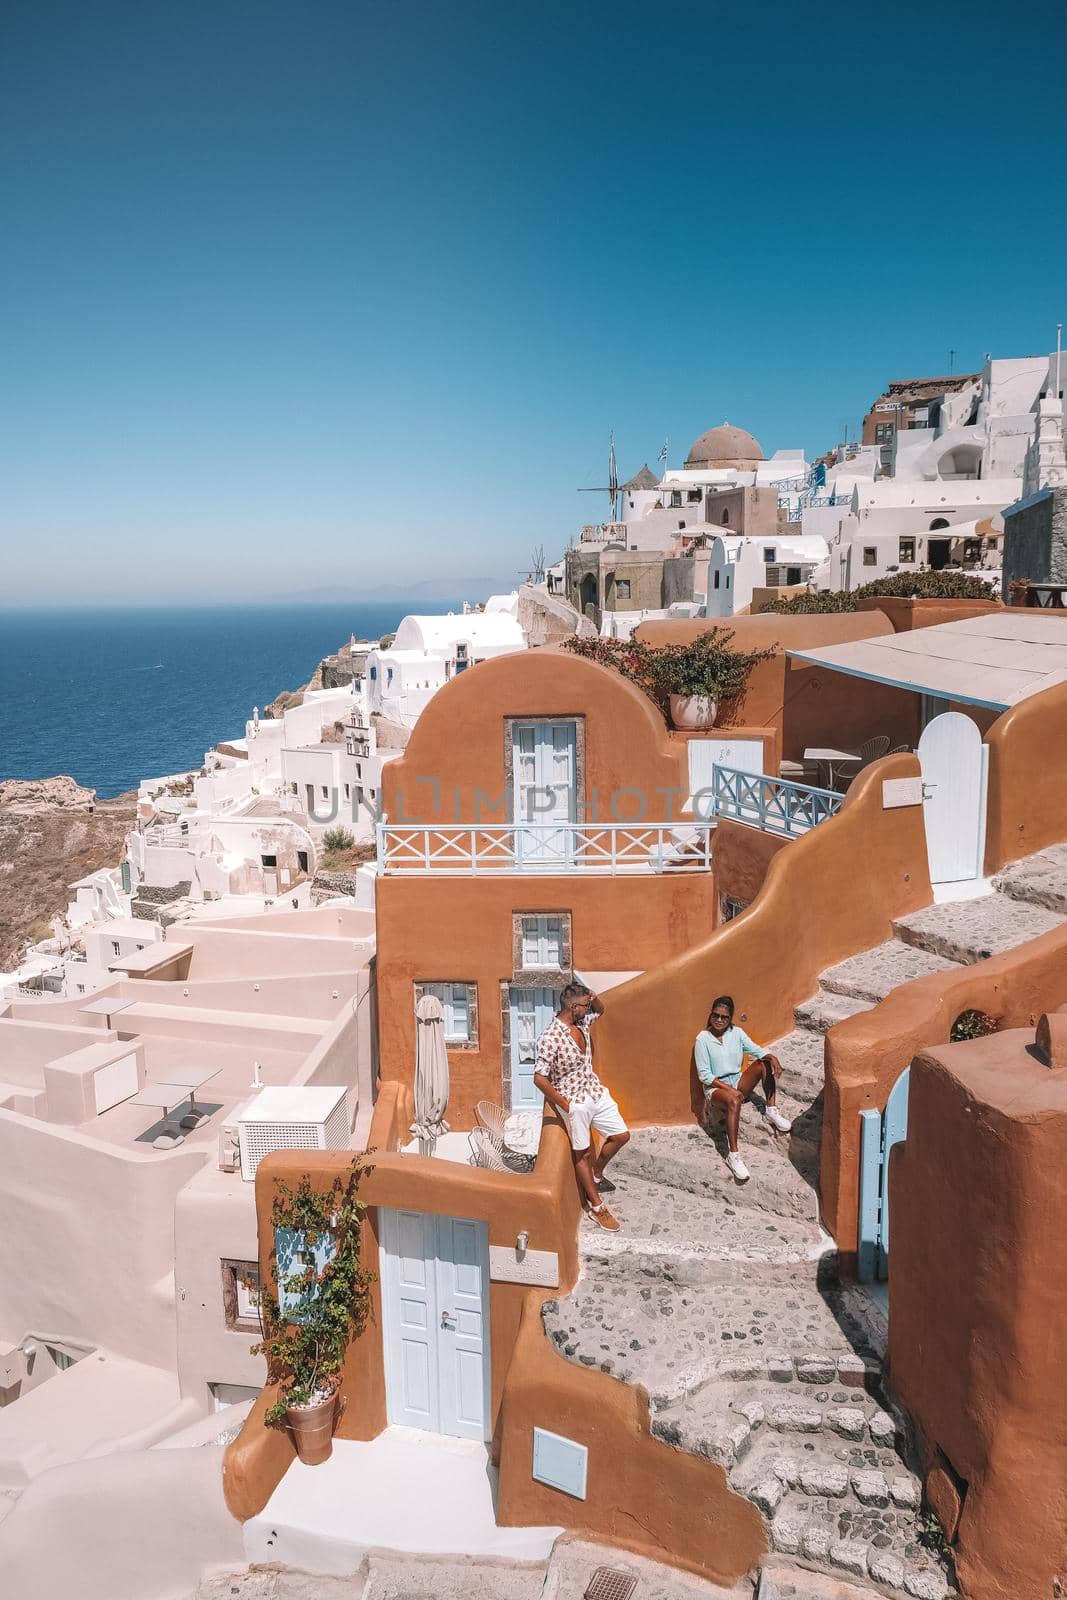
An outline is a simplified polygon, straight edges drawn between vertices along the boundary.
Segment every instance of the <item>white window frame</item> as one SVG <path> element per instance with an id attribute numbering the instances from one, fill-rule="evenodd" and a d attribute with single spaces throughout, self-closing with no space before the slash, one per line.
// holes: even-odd
<path id="1" fill-rule="evenodd" d="M 446 1044 L 469 1044 L 473 1042 L 471 1027 L 470 985 L 466 982 L 420 982 L 416 986 L 416 1000 L 430 994 L 437 998 L 441 1004 L 443 1013 L 443 1036 Z"/>
<path id="2" fill-rule="evenodd" d="M 564 939 L 564 927 L 562 914 L 531 914 L 521 916 L 522 970 L 562 970 Z"/>

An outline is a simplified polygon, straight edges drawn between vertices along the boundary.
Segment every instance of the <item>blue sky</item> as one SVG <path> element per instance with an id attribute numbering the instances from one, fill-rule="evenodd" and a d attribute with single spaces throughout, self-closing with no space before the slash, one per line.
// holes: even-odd
<path id="1" fill-rule="evenodd" d="M 576 490 L 603 481 L 612 427 L 624 473 L 652 461 L 666 435 L 676 464 L 695 435 L 728 417 L 774 447 L 828 448 L 891 377 L 969 366 L 1049 349 L 1067 309 L 1067 219 L 1059 199 L 1065 8 L 1039 0 L 1016 12 L 986 0 L 874 8 L 777 0 L 759 5 L 358 4 L 327 0 L 8 0 L 0 12 L 0 513 L 4 546 L 0 592 L 11 603 L 253 598 L 453 576 L 497 585 L 525 567 L 536 543 L 554 553 L 601 502 Z"/>

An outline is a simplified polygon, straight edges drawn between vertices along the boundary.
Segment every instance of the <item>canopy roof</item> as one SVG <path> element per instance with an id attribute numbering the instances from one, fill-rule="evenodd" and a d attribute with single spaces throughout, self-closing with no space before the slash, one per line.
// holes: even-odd
<path id="1" fill-rule="evenodd" d="M 955 622 L 833 645 L 786 652 L 791 658 L 859 677 L 962 703 L 1002 710 L 1067 679 L 1067 615 L 1049 615 L 1030 608 L 1006 608 Z"/>

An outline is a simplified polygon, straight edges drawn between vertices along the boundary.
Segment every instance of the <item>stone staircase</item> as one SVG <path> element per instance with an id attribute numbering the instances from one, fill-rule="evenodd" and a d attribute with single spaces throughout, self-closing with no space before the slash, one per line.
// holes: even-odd
<path id="1" fill-rule="evenodd" d="M 654 1434 L 666 1443 L 721 1463 L 734 1489 L 759 1507 L 779 1557 L 879 1592 L 936 1600 L 950 1594 L 952 1572 L 919 1542 L 921 1488 L 907 1419 L 895 1409 L 882 1378 L 884 1324 L 859 1286 L 837 1284 L 834 1246 L 819 1226 L 817 1198 L 825 1032 L 851 1014 L 870 1009 L 899 985 L 980 960 L 1041 935 L 1067 920 L 1067 844 L 1017 863 L 994 880 L 993 892 L 977 900 L 933 906 L 894 921 L 894 938 L 823 971 L 817 993 L 794 1009 L 795 1030 L 772 1045 L 783 1066 L 777 1102 L 794 1123 L 789 1137 L 776 1137 L 752 1103 L 742 1113 L 742 1149 L 753 1178 L 739 1187 L 726 1169 L 723 1125 L 640 1129 L 608 1170 L 615 1188 L 605 1196 L 623 1227 L 609 1234 L 585 1219 L 580 1236 L 581 1279 L 570 1295 L 543 1306 L 545 1332 L 564 1357 L 646 1388 Z"/>

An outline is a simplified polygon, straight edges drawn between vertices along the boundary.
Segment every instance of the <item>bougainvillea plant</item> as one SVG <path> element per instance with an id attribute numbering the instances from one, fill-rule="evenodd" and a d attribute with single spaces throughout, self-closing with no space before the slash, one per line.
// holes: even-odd
<path id="1" fill-rule="evenodd" d="M 687 644 L 652 646 L 633 640 L 571 637 L 564 646 L 574 654 L 612 668 L 637 685 L 665 712 L 670 695 L 704 696 L 720 702 L 736 699 L 744 693 L 751 671 L 759 663 L 773 657 L 774 647 L 748 651 L 733 648 L 734 631 L 714 626 Z"/>
<path id="2" fill-rule="evenodd" d="M 306 1174 L 295 1187 L 279 1182 L 270 1214 L 274 1235 L 269 1280 L 258 1292 L 263 1335 L 251 1352 L 267 1357 L 267 1383 L 278 1385 L 278 1397 L 264 1416 L 268 1426 L 283 1427 L 288 1407 L 310 1405 L 327 1398 L 337 1386 L 349 1345 L 363 1333 L 369 1313 L 372 1278 L 361 1265 L 361 1226 L 368 1207 L 358 1198 L 361 1181 L 373 1169 L 356 1156 L 345 1174 L 339 1174 L 327 1189 L 315 1189 Z M 278 1258 L 279 1241 L 284 1241 L 282 1264 Z"/>

